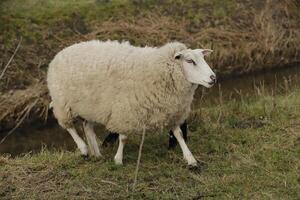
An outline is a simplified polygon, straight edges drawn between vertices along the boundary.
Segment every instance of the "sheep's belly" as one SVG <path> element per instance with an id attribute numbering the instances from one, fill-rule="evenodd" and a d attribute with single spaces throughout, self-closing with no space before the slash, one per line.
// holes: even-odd
<path id="1" fill-rule="evenodd" d="M 128 105 L 123 101 L 121 106 L 115 105 L 113 110 L 107 121 L 99 122 L 105 125 L 107 129 L 113 132 L 117 132 L 123 134 L 138 134 L 142 133 L 144 128 L 150 133 L 160 132 L 164 129 L 172 129 L 181 124 L 188 116 L 190 112 L 190 106 L 192 99 L 192 97 L 189 101 L 185 101 L 184 104 L 174 107 L 169 107 L 159 108 L 154 106 L 145 108 L 146 107 L 132 107 Z"/>
<path id="2" fill-rule="evenodd" d="M 186 105 L 186 106 L 178 108 L 172 112 L 167 113 L 161 112 L 154 113 L 154 115 L 149 118 L 147 123 L 149 128 L 149 129 L 153 130 L 158 129 L 156 130 L 162 129 L 166 129 L 170 130 L 181 124 L 187 118 L 190 111 L 190 105 Z"/>

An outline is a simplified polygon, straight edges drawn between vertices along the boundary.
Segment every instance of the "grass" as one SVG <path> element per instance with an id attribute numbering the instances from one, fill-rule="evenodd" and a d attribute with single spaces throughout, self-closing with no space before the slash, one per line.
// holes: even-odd
<path id="1" fill-rule="evenodd" d="M 201 170 L 190 171 L 187 167 L 179 147 L 172 151 L 167 150 L 166 134 L 155 134 L 146 136 L 136 190 L 132 189 L 139 142 L 140 138 L 131 138 L 125 148 L 125 155 L 124 166 L 115 166 L 112 160 L 116 147 L 103 149 L 104 159 L 97 159 L 84 160 L 79 156 L 79 152 L 71 152 L 55 150 L 51 151 L 45 149 L 37 154 L 30 154 L 13 158 L 1 155 L 0 160 L 0 198 L 6 199 L 146 199 L 300 199 L 300 106 L 299 102 L 300 90 L 296 88 L 285 93 L 273 95 L 264 93 L 241 101 L 237 100 L 228 101 L 218 105 L 214 104 L 198 109 L 194 109 L 190 121 L 190 137 L 188 145 L 194 155 L 201 165 Z"/>
<path id="2" fill-rule="evenodd" d="M 96 24 L 99 25 L 103 22 L 110 20 L 116 21 L 124 18 L 128 21 L 132 21 L 137 17 L 143 16 L 146 17 L 153 9 L 157 9 L 158 14 L 163 14 L 167 16 L 171 16 L 179 20 L 186 17 L 189 20 L 201 22 L 200 21 L 205 20 L 207 12 L 202 18 L 201 16 L 195 12 L 202 7 L 209 7 L 212 11 L 214 18 L 222 18 L 226 17 L 236 9 L 236 7 L 233 0 L 228 0 L 223 3 L 219 3 L 218 1 L 211 2 L 206 0 L 185 2 L 177 0 L 172 0 L 158 3 L 158 1 L 153 0 L 142 2 L 128 0 L 122 1 L 116 0 L 105 3 L 104 1 L 84 0 L 70 0 L 66 1 L 52 0 L 27 0 L 21 3 L 17 1 L 4 1 L 1 6 L 3 13 L 2 19 L 4 20 L 0 27 L 0 30 L 7 31 L 2 33 L 5 41 L 9 42 L 9 40 L 17 36 L 22 36 L 30 40 L 39 40 L 42 34 L 41 29 L 50 29 L 60 24 L 64 27 L 65 30 L 60 30 L 64 36 L 70 36 L 75 33 L 67 29 L 73 28 L 73 23 L 80 18 L 86 25 L 91 26 Z M 122 39 L 120 35 L 117 39 Z"/>
<path id="3" fill-rule="evenodd" d="M 220 75 L 240 74 L 265 68 L 284 65 L 293 62 L 299 61 L 299 47 L 300 41 L 298 36 L 300 32 L 298 24 L 300 20 L 296 1 L 281 1 L 277 4 L 270 1 L 264 3 L 260 1 L 252 2 L 233 0 L 220 1 L 216 0 L 211 1 L 207 0 L 169 0 L 165 1 L 151 0 L 147 1 L 133 0 L 115 0 L 111 1 L 91 0 L 69 0 L 65 1 L 53 0 L 26 0 L 21 2 L 16 0 L 6 1 L 0 3 L 0 53 L 2 62 L 0 69 L 6 63 L 19 40 L 23 38 L 21 49 L 4 78 L 0 83 L 0 88 L 8 90 L 12 88 L 22 88 L 36 83 L 37 74 L 42 74 L 39 80 L 44 80 L 45 73 L 48 64 L 55 54 L 63 48 L 77 42 L 93 39 L 108 40 L 127 40 L 136 45 L 145 45 L 158 46 L 173 40 L 181 41 L 191 47 L 212 48 L 216 50 L 209 61 Z"/>

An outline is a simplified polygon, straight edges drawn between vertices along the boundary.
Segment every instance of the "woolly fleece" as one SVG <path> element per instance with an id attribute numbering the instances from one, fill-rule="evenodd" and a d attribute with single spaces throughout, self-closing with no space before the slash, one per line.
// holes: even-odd
<path id="1" fill-rule="evenodd" d="M 184 44 L 176 42 L 169 43 L 159 48 L 151 47 L 135 47 L 126 42 L 108 41 L 104 42 L 100 41 L 90 41 L 76 44 L 66 48 L 57 54 L 49 66 L 47 81 L 55 116 L 61 126 L 65 128 L 72 127 L 75 118 L 80 117 L 86 120 L 104 125 L 109 131 L 127 135 L 132 133 L 137 134 L 141 134 L 143 129 L 150 130 L 155 130 L 164 128 L 171 129 L 183 123 L 186 118 L 188 117 L 195 90 L 197 86 L 187 81 L 184 75 L 181 62 L 173 58 L 176 52 L 186 49 Z"/>

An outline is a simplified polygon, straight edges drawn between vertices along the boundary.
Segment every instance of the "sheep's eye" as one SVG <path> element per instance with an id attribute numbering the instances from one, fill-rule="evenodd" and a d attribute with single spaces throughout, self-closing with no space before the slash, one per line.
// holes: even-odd
<path id="1" fill-rule="evenodd" d="M 189 59 L 185 61 L 188 63 L 193 63 L 191 64 L 196 65 L 195 61 L 191 60 L 193 59 Z"/>

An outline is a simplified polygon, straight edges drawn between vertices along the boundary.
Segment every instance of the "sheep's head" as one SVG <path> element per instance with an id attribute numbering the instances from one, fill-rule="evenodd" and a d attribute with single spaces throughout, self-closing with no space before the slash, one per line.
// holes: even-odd
<path id="1" fill-rule="evenodd" d="M 192 83 L 202 85 L 208 88 L 212 87 L 216 82 L 216 76 L 204 59 L 204 57 L 209 55 L 212 51 L 213 50 L 207 49 L 186 49 L 175 53 L 174 58 L 180 62 L 183 68 L 184 74 L 187 80 Z"/>

